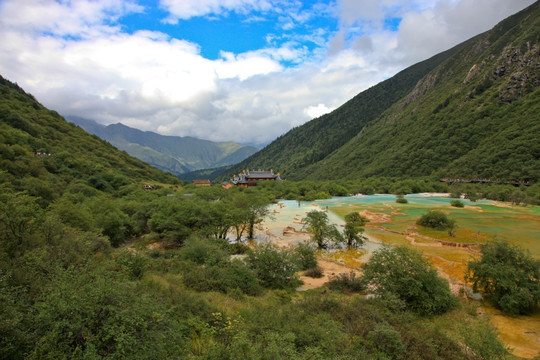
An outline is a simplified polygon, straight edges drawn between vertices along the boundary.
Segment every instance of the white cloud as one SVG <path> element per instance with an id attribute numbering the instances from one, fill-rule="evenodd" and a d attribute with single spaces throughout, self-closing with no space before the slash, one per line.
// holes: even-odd
<path id="1" fill-rule="evenodd" d="M 166 21 L 170 23 L 177 23 L 179 19 L 188 19 L 192 17 L 203 16 L 213 14 L 218 15 L 230 11 L 234 11 L 242 13 L 246 13 L 252 11 L 266 11 L 272 8 L 271 3 L 267 0 L 161 0 L 160 3 L 163 8 L 167 10 L 170 14 Z"/>
<path id="2" fill-rule="evenodd" d="M 335 110 L 335 108 L 326 106 L 325 104 L 320 103 L 316 106 L 310 106 L 304 109 L 303 112 L 308 116 L 311 118 L 316 118 Z"/>
<path id="3" fill-rule="evenodd" d="M 1 11 L 2 25 L 28 33 L 34 33 L 47 32 L 56 36 L 63 36 L 74 35 L 78 37 L 87 37 L 118 30 L 114 27 L 106 26 L 106 22 L 112 22 L 127 14 L 142 12 L 143 8 L 132 0 L 78 0 L 59 2 L 48 0 L 19 0 L 15 1 L 6 1 Z"/>
<path id="4" fill-rule="evenodd" d="M 238 55 L 228 52 L 221 52 L 221 58 L 214 63 L 215 70 L 219 78 L 223 79 L 234 78 L 236 77 L 243 80 L 255 75 L 266 74 L 278 71 L 282 69 L 280 63 L 267 56 L 262 55 L 256 52 L 250 52 Z"/>
<path id="5" fill-rule="evenodd" d="M 274 11 L 294 28 L 312 16 L 328 15 L 333 10 L 340 19 L 340 30 L 332 34 L 326 29 L 315 29 L 309 34 L 276 34 L 268 37 L 268 47 L 239 54 L 222 52 L 218 60 L 205 59 L 201 54 L 199 45 L 154 31 L 125 32 L 116 20 L 127 14 L 146 11 L 134 1 L 108 0 L 75 0 L 64 2 L 49 0 L 8 0 L 0 10 L 0 74 L 17 82 L 47 106 L 63 114 L 87 117 L 105 124 L 119 122 L 138 128 L 172 135 L 191 136 L 218 141 L 230 140 L 253 143 L 267 143 L 290 129 L 336 108 L 359 92 L 396 73 L 405 66 L 430 56 L 493 26 L 496 22 L 533 2 L 529 0 L 431 0 L 408 2 L 393 0 L 378 2 L 363 0 L 339 0 L 337 5 L 322 5 L 302 15 L 298 1 L 276 0 L 163 0 L 161 4 L 171 12 L 170 20 L 234 11 L 255 17 L 265 15 L 255 11 Z M 398 31 L 385 30 L 382 25 L 385 17 L 402 17 Z M 310 51 L 304 44 L 308 39 L 316 47 Z M 284 9 L 295 9 L 290 17 Z M 288 68 L 284 63 L 297 65 Z"/>
<path id="6" fill-rule="evenodd" d="M 340 30 L 330 42 L 329 56 L 345 50 L 354 49 L 361 57 L 371 53 L 376 56 L 370 60 L 382 65 L 390 62 L 401 67 L 407 66 L 438 53 L 491 28 L 499 21 L 533 3 L 534 0 L 423 0 L 410 1 L 394 0 L 382 0 L 375 2 L 368 0 L 338 0 L 337 12 L 340 18 Z M 384 29 L 384 19 L 399 18 L 401 22 L 396 32 L 391 32 Z M 386 42 L 385 46 L 376 46 L 383 37 Z M 373 49 L 374 44 L 379 50 Z"/>

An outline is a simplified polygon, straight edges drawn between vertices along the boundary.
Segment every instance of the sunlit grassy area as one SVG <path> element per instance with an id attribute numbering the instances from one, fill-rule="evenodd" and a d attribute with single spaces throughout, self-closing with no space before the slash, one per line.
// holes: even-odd
<path id="1" fill-rule="evenodd" d="M 498 204 L 491 201 L 484 201 L 472 202 L 464 200 L 466 206 L 462 208 L 451 207 L 449 198 L 431 197 L 407 196 L 409 204 L 397 204 L 394 197 L 387 195 L 376 195 L 371 197 L 343 198 L 342 202 L 335 198 L 330 201 L 321 201 L 321 206 L 328 206 L 331 211 L 341 217 L 352 211 L 367 211 L 371 213 L 390 215 L 390 221 L 378 223 L 372 221 L 368 226 L 368 232 L 372 233 L 386 243 L 388 235 L 382 236 L 379 231 L 369 229 L 373 225 L 381 226 L 392 231 L 403 232 L 413 229 L 423 235 L 440 240 L 461 243 L 483 243 L 495 239 L 503 239 L 529 250 L 536 257 L 540 257 L 540 206 L 512 206 L 508 204 Z M 431 209 L 436 209 L 444 212 L 452 219 L 456 221 L 457 228 L 452 237 L 445 231 L 441 231 L 419 227 L 415 225 L 417 219 Z M 408 241 L 398 240 L 399 236 L 391 236 L 388 242 L 398 244 Z M 417 242 L 424 242 L 419 238 Z M 378 197 L 381 201 L 375 202 Z"/>

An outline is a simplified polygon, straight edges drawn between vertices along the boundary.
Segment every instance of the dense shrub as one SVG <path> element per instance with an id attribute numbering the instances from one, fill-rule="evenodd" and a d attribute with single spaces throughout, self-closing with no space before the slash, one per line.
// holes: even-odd
<path id="1" fill-rule="evenodd" d="M 189 288 L 201 292 L 216 291 L 224 293 L 229 293 L 238 289 L 241 293 L 253 296 L 259 295 L 263 290 L 254 272 L 241 260 L 236 259 L 229 262 L 223 262 L 213 265 L 199 265 L 192 263 L 184 268 L 183 274 L 183 282 Z"/>
<path id="2" fill-rule="evenodd" d="M 471 349 L 473 349 L 478 359 L 483 359 L 504 360 L 509 358 L 508 351 L 502 343 L 498 340 L 497 329 L 488 321 L 484 321 L 473 324 L 468 324 L 460 329 L 464 336 L 464 343 Z"/>
<path id="3" fill-rule="evenodd" d="M 188 260 L 201 265 L 205 264 L 212 265 L 216 265 L 225 262 L 228 258 L 228 251 L 222 247 L 220 243 L 211 240 L 194 237 L 192 237 L 185 242 L 180 251 L 180 257 L 184 260 Z"/>
<path id="4" fill-rule="evenodd" d="M 257 245 L 252 251 L 248 253 L 248 265 L 253 270 L 263 286 L 270 288 L 292 288 L 298 285 L 299 281 L 295 278 L 295 273 L 298 269 L 293 256 L 290 252 L 277 249 L 271 243 L 266 243 L 261 245 Z"/>
<path id="5" fill-rule="evenodd" d="M 343 290 L 347 290 L 355 292 L 359 292 L 365 290 L 366 288 L 365 284 L 362 278 L 358 277 L 356 273 L 351 271 L 350 273 L 342 273 L 335 276 L 331 276 L 328 285 L 331 289 L 343 291 Z"/>
<path id="6" fill-rule="evenodd" d="M 147 265 L 147 258 L 143 255 L 134 251 L 130 251 L 126 249 L 120 252 L 120 253 L 116 258 L 116 262 L 124 268 L 126 272 L 131 278 L 136 279 L 141 279 L 146 271 Z"/>
<path id="7" fill-rule="evenodd" d="M 463 208 L 464 206 L 464 202 L 460 200 L 451 200 L 450 205 L 454 207 L 456 207 Z"/>
<path id="8" fill-rule="evenodd" d="M 225 267 L 223 271 L 224 278 L 223 280 L 229 289 L 240 289 L 245 294 L 253 296 L 261 294 L 263 289 L 259 283 L 258 280 L 253 271 L 251 271 L 243 261 L 236 259 L 230 262 L 229 266 Z"/>
<path id="9" fill-rule="evenodd" d="M 376 293 L 381 294 L 389 293 L 404 301 L 409 309 L 422 315 L 431 315 L 444 313 L 456 305 L 458 301 L 451 294 L 448 282 L 438 276 L 436 270 L 431 267 L 421 254 L 403 246 L 393 247 L 386 246 L 374 252 L 368 263 L 363 268 L 363 279 L 367 285 L 375 289 Z"/>
<path id="10" fill-rule="evenodd" d="M 92 359 L 103 358 L 116 359 L 127 358 L 134 359 L 157 358 L 166 358 L 174 354 L 179 356 L 183 355 L 187 338 L 186 323 L 175 316 L 164 316 L 170 311 L 149 292 L 139 293 L 133 285 L 104 273 L 68 270 L 56 274 L 54 282 L 48 284 L 49 289 L 37 301 L 32 328 L 35 341 L 26 359 L 54 359 L 67 358 Z"/>
<path id="11" fill-rule="evenodd" d="M 315 247 L 311 244 L 307 242 L 302 242 L 297 245 L 294 249 L 292 253 L 293 253 L 294 259 L 297 265 L 299 270 L 304 270 L 311 269 L 317 266 L 316 251 Z"/>
<path id="12" fill-rule="evenodd" d="M 454 221 L 448 218 L 446 214 L 441 211 L 435 210 L 430 210 L 428 213 L 421 216 L 417 223 L 419 225 L 440 230 L 447 230 L 455 225 Z"/>
<path id="13" fill-rule="evenodd" d="M 478 261 L 469 261 L 467 278 L 473 282 L 473 289 L 487 295 L 502 311 L 512 314 L 526 314 L 531 312 L 536 306 L 540 298 L 540 261 L 534 259 L 529 253 L 518 247 L 511 245 L 505 241 L 493 241 L 481 246 L 482 258 Z"/>
<path id="14" fill-rule="evenodd" d="M 401 338 L 400 333 L 390 326 L 386 324 L 377 324 L 373 330 L 368 333 L 368 338 L 373 341 L 374 345 L 377 350 L 385 355 L 390 359 L 399 359 L 404 351 L 405 348 L 402 342 Z"/>

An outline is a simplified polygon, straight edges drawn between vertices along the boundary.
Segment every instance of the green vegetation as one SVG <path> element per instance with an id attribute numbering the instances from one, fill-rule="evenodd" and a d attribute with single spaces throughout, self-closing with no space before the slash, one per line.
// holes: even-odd
<path id="1" fill-rule="evenodd" d="M 306 230 L 313 235 L 312 240 L 319 249 L 327 249 L 335 246 L 344 243 L 349 247 L 354 247 L 361 246 L 364 242 L 365 237 L 361 234 L 364 232 L 364 225 L 369 221 L 356 212 L 345 215 L 345 226 L 342 235 L 337 228 L 336 225 L 328 223 L 328 214 L 323 211 L 314 210 L 307 213 L 302 221 Z"/>
<path id="2" fill-rule="evenodd" d="M 58 200 L 62 194 L 70 193 L 73 201 L 79 196 L 83 195 L 87 198 L 99 194 L 96 190 L 113 195 L 118 195 L 127 189 L 139 188 L 143 182 L 166 183 L 174 184 L 178 182 L 171 174 L 166 174 L 122 152 L 117 151 L 114 147 L 94 136 L 90 136 L 81 129 L 67 122 L 56 113 L 46 109 L 16 85 L 0 77 L 0 151 L 2 155 L 0 160 L 1 182 L 11 184 L 14 190 L 25 191 L 30 195 L 38 198 L 40 207 L 44 207 Z"/>
<path id="3" fill-rule="evenodd" d="M 247 262 L 249 266 L 260 280 L 263 286 L 274 289 L 287 289 L 294 288 L 301 284 L 295 276 L 299 268 L 294 256 L 291 252 L 278 250 L 271 243 L 267 243 L 256 246 L 253 250 L 249 252 Z"/>
<path id="4" fill-rule="evenodd" d="M 356 275 L 356 273 L 351 271 L 350 273 L 343 273 L 336 276 L 331 276 L 328 286 L 332 289 L 342 291 L 362 292 L 362 291 L 366 290 L 366 284 L 363 278 Z"/>
<path id="5" fill-rule="evenodd" d="M 303 292 L 293 290 L 299 285 L 297 270 L 306 269 L 317 275 L 315 249 L 307 243 L 285 251 L 266 243 L 247 247 L 247 239 L 253 237 L 261 218 L 268 215 L 266 205 L 277 198 L 304 199 L 360 193 L 412 193 L 426 191 L 474 193 L 499 200 L 519 200 L 520 204 L 540 202 L 538 186 L 516 188 L 504 185 L 450 185 L 424 179 L 368 178 L 330 182 L 300 182 L 264 183 L 252 189 L 197 188 L 138 161 L 101 140 L 64 121 L 57 113 L 46 109 L 16 85 L 2 78 L 0 82 L 0 305 L 0 358 L 13 359 L 157 359 L 180 358 L 205 359 L 356 359 L 360 358 L 443 359 L 506 358 L 507 353 L 491 327 L 474 311 L 461 309 L 448 291 L 448 286 L 419 255 L 404 248 L 386 248 L 375 254 L 365 268 L 363 278 L 352 274 L 332 280 L 331 287 Z M 313 229 L 325 247 L 338 231 L 325 220 L 325 213 L 313 213 Z M 400 75 L 406 87 L 441 61 L 435 59 Z M 371 92 L 375 97 L 362 100 L 364 106 L 396 87 L 406 91 L 396 79 Z M 351 215 L 349 237 L 358 242 L 362 220 Z M 503 302 L 504 306 L 526 297 L 526 285 Z M 354 293 L 374 289 L 378 296 L 370 299 Z M 144 190 L 142 184 L 151 184 L 157 190 Z M 390 105 L 384 104 L 373 112 L 380 113 Z M 364 113 L 362 106 L 350 110 Z M 491 92 L 487 84 L 482 94 Z M 236 241 L 224 240 L 232 234 Z"/>
<path id="6" fill-rule="evenodd" d="M 293 129 L 219 178 L 226 181 L 230 175 L 247 168 L 272 168 L 280 170 L 284 178 L 292 180 L 335 180 L 371 177 L 418 177 L 475 179 L 482 178 L 503 181 L 528 181 L 536 184 L 540 179 L 540 127 L 537 120 L 540 107 L 537 74 L 540 4 L 536 2 L 528 8 L 498 24 L 495 28 L 437 56 L 413 66 L 361 93 L 331 113 Z"/>
<path id="7" fill-rule="evenodd" d="M 317 244 L 318 249 L 323 249 L 331 247 L 332 245 L 343 241 L 343 237 L 335 225 L 328 223 L 328 215 L 322 211 L 313 210 L 306 214 L 306 216 L 302 220 L 305 229 L 312 234 L 312 241 Z"/>
<path id="8" fill-rule="evenodd" d="M 503 311 L 510 314 L 527 314 L 534 310 L 540 299 L 540 261 L 533 259 L 530 254 L 517 246 L 512 245 L 504 241 L 493 241 L 481 246 L 482 258 L 478 261 L 471 261 L 468 265 L 468 280 L 473 281 L 473 289 L 481 292 L 488 297 Z"/>
<path id="9" fill-rule="evenodd" d="M 449 219 L 446 214 L 441 211 L 435 210 L 431 210 L 426 214 L 422 215 L 417 221 L 417 225 L 419 225 L 439 230 L 446 230 L 452 236 L 454 231 L 456 227 L 456 223 L 455 220 Z"/>
<path id="10" fill-rule="evenodd" d="M 464 202 L 460 200 L 451 200 L 450 205 L 454 207 L 463 208 L 464 206 Z"/>
<path id="11" fill-rule="evenodd" d="M 407 198 L 406 200 L 404 196 L 405 195 L 396 195 L 396 203 L 403 204 L 407 204 L 408 202 Z"/>
<path id="12" fill-rule="evenodd" d="M 376 293 L 384 297 L 395 297 L 404 303 L 405 307 L 421 315 L 431 315 L 444 313 L 456 306 L 457 302 L 450 292 L 448 282 L 440 278 L 435 271 L 420 254 L 404 246 L 391 247 L 385 246 L 374 253 L 368 262 L 363 268 L 363 279 L 367 285 L 375 289 Z"/>
<path id="13" fill-rule="evenodd" d="M 303 242 L 297 245 L 294 249 L 293 253 L 296 258 L 295 262 L 297 263 L 300 270 L 305 270 L 317 268 L 316 250 L 311 243 Z"/>
<path id="14" fill-rule="evenodd" d="M 369 220 L 362 216 L 357 212 L 351 212 L 345 216 L 344 237 L 348 247 L 354 247 L 362 245 L 365 238 L 362 234 L 363 234 L 365 225 Z"/>

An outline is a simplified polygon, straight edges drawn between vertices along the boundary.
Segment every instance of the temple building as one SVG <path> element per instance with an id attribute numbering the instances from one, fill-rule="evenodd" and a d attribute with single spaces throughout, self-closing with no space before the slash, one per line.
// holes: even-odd
<path id="1" fill-rule="evenodd" d="M 206 179 L 195 179 L 197 180 L 193 180 L 192 182 L 196 187 L 205 186 L 211 186 L 211 184 L 210 180 Z"/>
<path id="2" fill-rule="evenodd" d="M 275 174 L 273 170 L 267 171 L 255 171 L 245 170 L 241 173 L 231 179 L 231 182 L 237 186 L 244 187 L 249 187 L 256 186 L 259 181 L 282 181 L 279 173 Z"/>

